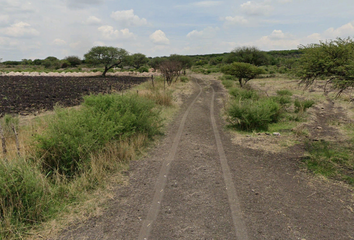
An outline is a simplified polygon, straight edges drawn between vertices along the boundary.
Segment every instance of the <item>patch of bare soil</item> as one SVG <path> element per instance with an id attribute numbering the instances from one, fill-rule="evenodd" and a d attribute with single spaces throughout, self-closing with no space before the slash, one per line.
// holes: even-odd
<path id="1" fill-rule="evenodd" d="M 304 148 L 300 145 L 295 145 L 280 152 L 251 148 L 240 141 L 236 144 L 232 142 L 233 135 L 224 130 L 225 122 L 221 114 L 225 92 L 220 82 L 208 77 L 194 75 L 195 81 L 201 85 L 202 93 L 198 96 L 199 88 L 195 83 L 193 94 L 185 98 L 179 115 L 170 126 L 165 138 L 144 159 L 132 162 L 128 173 L 129 181 L 127 185 L 117 186 L 113 191 L 113 198 L 106 205 L 106 209 L 101 215 L 80 223 L 73 224 L 62 232 L 56 239 L 139 239 L 139 233 L 147 217 L 156 195 L 159 176 L 164 163 L 170 152 L 177 134 L 182 131 L 175 155 L 166 175 L 166 185 L 160 190 L 163 194 L 155 220 L 149 224 L 150 234 L 146 239 L 237 239 L 227 190 L 210 118 L 212 87 L 216 92 L 215 111 L 216 125 L 219 130 L 222 144 L 240 204 L 241 210 L 238 217 L 244 222 L 248 235 L 247 239 L 292 239 L 297 240 L 324 239 L 354 239 L 354 193 L 352 189 L 343 184 L 325 181 L 303 171 L 300 163 Z M 338 117 L 331 113 L 331 103 L 327 103 L 322 107 L 313 108 L 318 117 L 308 126 L 311 131 L 311 138 L 321 138 L 338 133 L 327 124 L 328 117 Z M 184 126 L 181 131 L 180 124 L 189 105 L 191 107 Z M 195 104 L 191 105 L 196 98 Z"/>

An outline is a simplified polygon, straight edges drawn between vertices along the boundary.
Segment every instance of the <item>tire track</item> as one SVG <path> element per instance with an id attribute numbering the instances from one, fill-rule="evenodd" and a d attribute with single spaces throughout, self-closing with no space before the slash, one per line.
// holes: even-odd
<path id="1" fill-rule="evenodd" d="M 220 136 L 216 123 L 214 112 L 215 91 L 213 87 L 211 85 L 212 92 L 212 97 L 210 109 L 210 113 L 212 126 L 217 146 L 218 154 L 219 152 L 220 161 L 223 173 L 224 180 L 226 187 L 228 197 L 229 205 L 230 205 L 233 222 L 237 239 L 240 240 L 249 240 L 248 236 L 247 229 L 242 218 L 242 213 L 239 201 L 235 187 L 233 182 L 231 173 Z"/>
<path id="2" fill-rule="evenodd" d="M 147 240 L 151 232 L 152 226 L 158 215 L 163 197 L 165 186 L 166 186 L 167 178 L 172 162 L 175 158 L 178 147 L 185 124 L 188 115 L 191 109 L 201 94 L 202 90 L 201 86 L 196 82 L 200 89 L 199 93 L 190 105 L 184 114 L 182 119 L 177 133 L 172 145 L 170 152 L 168 156 L 162 164 L 157 181 L 156 180 L 155 192 L 152 203 L 147 216 L 143 223 L 139 233 L 138 240 Z"/>

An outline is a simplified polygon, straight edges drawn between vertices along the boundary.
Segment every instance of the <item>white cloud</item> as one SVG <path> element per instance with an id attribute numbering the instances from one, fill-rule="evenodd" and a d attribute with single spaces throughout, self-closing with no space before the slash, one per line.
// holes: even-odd
<path id="1" fill-rule="evenodd" d="M 130 39 L 134 38 L 134 34 L 133 33 L 129 31 L 129 29 L 116 30 L 111 26 L 105 25 L 107 26 L 102 26 L 97 29 L 102 33 L 103 40 L 104 39 L 108 40 L 125 39 Z"/>
<path id="2" fill-rule="evenodd" d="M 225 26 L 240 25 L 247 24 L 248 22 L 249 21 L 242 16 L 238 16 L 230 17 L 232 16 L 228 16 L 224 18 L 220 18 L 221 20 L 225 22 L 224 25 Z"/>
<path id="3" fill-rule="evenodd" d="M 170 43 L 169 39 L 168 39 L 163 31 L 159 30 L 155 31 L 153 34 L 149 35 L 151 36 L 149 37 L 152 42 L 156 44 L 167 45 L 171 44 Z"/>
<path id="4" fill-rule="evenodd" d="M 96 25 L 101 23 L 103 21 L 95 16 L 90 16 L 86 21 L 87 24 L 92 25 Z"/>
<path id="5" fill-rule="evenodd" d="M 99 41 L 95 41 L 93 44 L 93 46 L 105 46 L 107 45 L 103 42 Z"/>
<path id="6" fill-rule="evenodd" d="M 40 33 L 35 29 L 31 27 L 31 25 L 25 22 L 19 22 L 14 24 L 13 24 L 9 27 L 6 28 L 1 31 L 2 32 L 6 35 L 12 37 L 25 37 L 38 36 Z"/>
<path id="7" fill-rule="evenodd" d="M 147 21 L 145 18 L 141 18 L 136 15 L 134 15 L 134 11 L 132 8 L 131 10 L 127 10 L 121 11 L 112 12 L 111 17 L 119 23 L 123 25 L 124 26 L 142 26 L 147 25 Z"/>
<path id="8" fill-rule="evenodd" d="M 270 15 L 273 9 L 267 2 L 259 3 L 255 3 L 251 1 L 247 1 L 246 3 L 241 4 L 241 7 L 242 11 L 249 15 L 259 16 L 266 15 L 264 16 Z"/>
<path id="9" fill-rule="evenodd" d="M 9 16 L 7 15 L 0 15 L 0 25 L 4 25 L 8 24 L 9 20 Z"/>
<path id="10" fill-rule="evenodd" d="M 194 6 L 201 7 L 212 7 L 220 5 L 223 2 L 219 1 L 199 1 L 201 2 L 197 2 L 193 3 Z"/>
<path id="11" fill-rule="evenodd" d="M 53 39 L 52 45 L 59 46 L 63 46 L 67 45 L 67 42 L 61 39 L 55 39 L 54 41 Z"/>
<path id="12" fill-rule="evenodd" d="M 101 4 L 105 2 L 105 0 L 64 0 L 66 4 L 69 8 L 83 8 L 92 5 L 97 5 Z"/>
<path id="13" fill-rule="evenodd" d="M 336 29 L 333 28 L 333 27 L 326 30 L 323 35 L 324 35 L 324 37 L 333 39 L 339 37 L 345 38 L 348 37 L 353 37 L 354 33 L 354 21 L 352 21 Z"/>
<path id="14" fill-rule="evenodd" d="M 188 33 L 187 36 L 189 38 L 211 38 L 215 37 L 216 33 L 219 29 L 219 28 L 208 27 L 200 31 L 194 30 Z"/>

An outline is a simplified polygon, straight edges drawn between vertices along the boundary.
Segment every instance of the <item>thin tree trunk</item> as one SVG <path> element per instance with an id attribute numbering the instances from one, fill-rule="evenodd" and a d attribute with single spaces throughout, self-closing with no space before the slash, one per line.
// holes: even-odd
<path id="1" fill-rule="evenodd" d="M 18 134 L 16 130 L 14 125 L 12 125 L 12 129 L 15 135 L 15 140 L 17 149 L 17 153 L 19 157 L 21 157 L 20 148 L 19 140 L 18 138 Z"/>
<path id="2" fill-rule="evenodd" d="M 3 155 L 6 162 L 7 149 L 6 148 L 6 141 L 3 130 L 1 124 L 0 125 L 0 135 L 2 142 Z"/>

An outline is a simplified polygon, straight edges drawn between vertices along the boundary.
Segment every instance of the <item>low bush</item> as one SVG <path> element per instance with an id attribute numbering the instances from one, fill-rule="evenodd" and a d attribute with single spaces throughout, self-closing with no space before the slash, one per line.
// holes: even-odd
<path id="1" fill-rule="evenodd" d="M 296 99 L 294 103 L 295 111 L 295 113 L 301 113 L 306 112 L 306 110 L 314 105 L 316 103 L 312 100 L 302 100 Z"/>
<path id="2" fill-rule="evenodd" d="M 248 99 L 257 100 L 259 99 L 259 95 L 256 91 L 251 89 L 251 90 L 244 89 L 242 88 L 235 87 L 230 89 L 229 88 L 229 93 L 237 99 L 243 99 L 241 100 Z"/>
<path id="3" fill-rule="evenodd" d="M 42 167 L 46 174 L 50 175 L 57 172 L 70 177 L 80 173 L 88 164 L 90 160 L 90 154 L 103 149 L 106 144 L 111 141 L 124 139 L 137 133 L 146 134 L 149 138 L 159 133 L 161 120 L 153 102 L 141 97 L 134 95 L 92 95 L 84 97 L 83 107 L 79 110 L 73 109 L 66 109 L 56 108 L 56 113 L 45 132 L 36 136 L 36 150 L 38 157 L 42 159 Z"/>
<path id="4" fill-rule="evenodd" d="M 180 79 L 180 81 L 185 83 L 188 82 L 189 82 L 189 78 L 185 76 L 181 76 Z"/>
<path id="5" fill-rule="evenodd" d="M 288 105 L 291 104 L 292 101 L 290 96 L 286 95 L 282 95 L 280 96 L 275 96 L 271 97 L 274 101 L 278 102 L 282 107 L 283 105 L 283 107 Z"/>
<path id="6" fill-rule="evenodd" d="M 293 95 L 291 91 L 289 90 L 279 90 L 276 92 L 278 96 L 292 96 Z"/>
<path id="7" fill-rule="evenodd" d="M 234 83 L 236 83 L 232 80 L 222 80 L 222 84 L 226 87 L 225 88 L 229 89 L 233 87 L 234 87 Z"/>
<path id="8" fill-rule="evenodd" d="M 257 130 L 267 130 L 270 123 L 277 122 L 280 118 L 280 105 L 271 99 L 265 99 L 261 101 L 246 100 L 246 101 L 236 101 L 228 108 L 229 120 L 231 126 L 239 129 L 248 131 Z"/>

